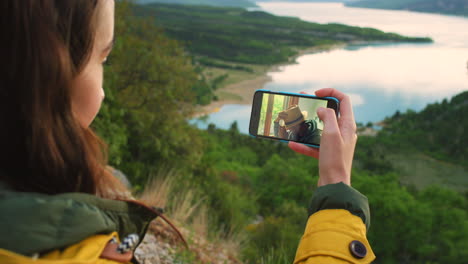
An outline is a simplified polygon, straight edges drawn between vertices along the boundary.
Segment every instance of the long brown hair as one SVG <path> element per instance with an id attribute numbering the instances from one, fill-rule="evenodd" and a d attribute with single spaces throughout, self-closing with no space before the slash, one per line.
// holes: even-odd
<path id="1" fill-rule="evenodd" d="M 100 0 L 0 0 L 0 33 L 3 39 L 0 43 L 0 168 L 0 179 L 19 191 L 28 191 L 52 194 L 71 192 L 81 192 L 95 194 L 109 198 L 113 192 L 122 187 L 118 182 L 106 169 L 106 158 L 104 145 L 89 128 L 82 127 L 74 117 L 72 111 L 70 94 L 73 80 L 88 62 L 93 46 L 100 4 Z"/>

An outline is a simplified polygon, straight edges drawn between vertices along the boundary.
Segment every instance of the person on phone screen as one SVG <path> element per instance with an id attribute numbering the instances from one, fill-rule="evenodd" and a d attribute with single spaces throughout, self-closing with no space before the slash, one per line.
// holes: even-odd
<path id="1" fill-rule="evenodd" d="M 315 120 L 307 120 L 308 115 L 308 111 L 301 111 L 300 107 L 296 105 L 286 110 L 279 113 L 277 117 L 274 121 L 274 133 L 275 137 L 312 144 L 320 145 L 320 132 L 318 128 Z"/>

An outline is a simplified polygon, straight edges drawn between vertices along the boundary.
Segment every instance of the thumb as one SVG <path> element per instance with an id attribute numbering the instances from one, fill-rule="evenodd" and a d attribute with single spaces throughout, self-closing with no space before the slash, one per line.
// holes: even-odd
<path id="1" fill-rule="evenodd" d="M 335 111 L 333 109 L 320 107 L 317 111 L 318 117 L 322 120 L 324 124 L 323 137 L 335 136 L 339 136 L 340 132 L 337 120 Z"/>

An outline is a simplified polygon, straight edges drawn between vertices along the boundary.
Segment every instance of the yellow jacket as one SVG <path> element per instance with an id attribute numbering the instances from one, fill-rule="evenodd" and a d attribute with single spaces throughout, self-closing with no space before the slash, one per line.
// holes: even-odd
<path id="1" fill-rule="evenodd" d="M 309 217 L 307 225 L 296 254 L 294 264 L 341 264 L 348 263 L 359 264 L 370 263 L 376 258 L 366 237 L 366 233 L 370 226 L 370 212 L 367 198 L 356 190 L 349 186 L 343 183 L 337 183 L 320 187 L 315 190 L 309 209 Z"/>
<path id="2" fill-rule="evenodd" d="M 101 255 L 109 241 L 114 237 L 118 237 L 117 232 L 106 235 L 96 235 L 88 238 L 74 245 L 68 247 L 63 250 L 55 250 L 37 259 L 35 258 L 28 257 L 2 249 L 0 249 L 0 263 L 5 264 L 123 264 L 119 262 L 107 259 L 101 257 Z"/>
<path id="3" fill-rule="evenodd" d="M 342 264 L 349 263 L 358 264 L 371 263 L 375 258 L 366 236 L 366 227 L 360 218 L 343 209 L 325 210 L 317 212 L 310 217 L 296 254 L 294 264 Z M 360 259 L 359 252 L 362 256 L 365 251 L 365 256 Z"/>

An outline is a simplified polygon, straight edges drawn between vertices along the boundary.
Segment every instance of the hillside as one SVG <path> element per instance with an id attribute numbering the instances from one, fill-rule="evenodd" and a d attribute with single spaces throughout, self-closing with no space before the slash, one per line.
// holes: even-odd
<path id="1" fill-rule="evenodd" d="M 428 105 L 425 109 L 418 113 L 412 111 L 402 114 L 398 112 L 384 121 L 385 126 L 380 134 L 380 138 L 388 144 L 396 147 L 400 149 L 420 150 L 436 159 L 460 164 L 468 168 L 468 153 L 466 133 L 468 130 L 468 120 L 465 115 L 468 111 L 468 91 L 455 96 L 450 100 L 445 99 L 441 102 Z"/>
<path id="2" fill-rule="evenodd" d="M 137 0 L 136 2 L 140 4 L 159 3 L 177 4 L 190 5 L 197 5 L 216 6 L 239 7 L 256 7 L 255 3 L 252 2 L 254 1 L 244 0 Z"/>
<path id="3" fill-rule="evenodd" d="M 384 9 L 407 10 L 423 12 L 458 15 L 468 16 L 468 0 L 362 0 L 362 1 L 347 3 L 348 6 L 356 7 L 375 8 Z"/>
<path id="4" fill-rule="evenodd" d="M 286 17 L 280 17 L 261 11 L 248 11 L 244 9 L 191 6 L 183 6 L 160 4 L 151 4 L 143 7 L 139 6 L 135 8 L 135 12 L 141 16 L 153 18 L 156 24 L 164 29 L 167 35 L 184 43 L 192 54 L 225 61 L 240 63 L 263 64 L 273 64 L 286 62 L 302 48 L 340 43 L 381 41 L 390 42 L 427 42 L 432 40 L 425 38 L 417 38 L 405 37 L 391 33 L 385 33 L 377 29 L 353 27 L 339 24 L 330 24 L 324 25 L 302 21 L 298 18 Z"/>

